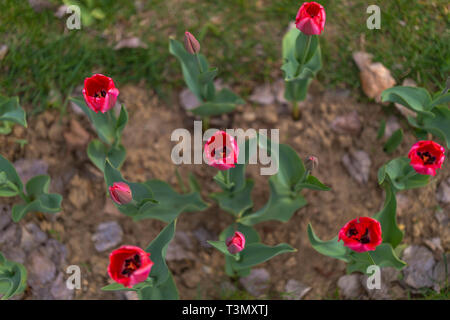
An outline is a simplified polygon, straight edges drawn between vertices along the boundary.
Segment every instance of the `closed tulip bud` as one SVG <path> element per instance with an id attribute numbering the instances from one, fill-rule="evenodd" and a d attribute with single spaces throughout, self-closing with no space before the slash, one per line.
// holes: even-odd
<path id="1" fill-rule="evenodd" d="M 226 245 L 228 249 L 228 250 L 231 254 L 235 254 L 241 251 L 245 248 L 245 239 L 244 235 L 240 232 L 236 231 L 233 236 L 230 237 L 226 239 Z"/>
<path id="2" fill-rule="evenodd" d="M 184 43 L 185 48 L 189 54 L 195 54 L 199 52 L 200 50 L 200 45 L 196 38 L 189 32 L 187 31 L 185 32 Z"/>
<path id="3" fill-rule="evenodd" d="M 297 14 L 296 19 L 296 27 L 302 32 L 307 35 L 320 35 L 324 28 L 326 18 L 326 14 L 323 6 L 318 3 L 314 2 L 305 2 L 300 8 Z"/>
<path id="4" fill-rule="evenodd" d="M 127 204 L 131 202 L 132 200 L 132 193 L 130 188 L 126 183 L 122 182 L 116 182 L 111 186 L 109 187 L 109 191 L 110 195 L 114 202 L 120 205 Z"/>
<path id="5" fill-rule="evenodd" d="M 318 158 L 314 156 L 310 156 L 306 159 L 305 163 L 305 167 L 308 171 L 312 172 L 313 170 L 314 169 L 318 167 L 319 163 Z"/>

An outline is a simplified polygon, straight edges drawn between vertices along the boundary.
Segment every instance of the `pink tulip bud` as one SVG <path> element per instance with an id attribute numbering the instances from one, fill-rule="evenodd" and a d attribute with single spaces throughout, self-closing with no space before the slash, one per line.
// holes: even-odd
<path id="1" fill-rule="evenodd" d="M 308 156 L 308 157 L 305 162 L 305 167 L 308 171 L 312 172 L 313 170 L 314 169 L 318 167 L 319 163 L 319 161 L 317 157 L 313 156 Z"/>
<path id="2" fill-rule="evenodd" d="M 200 45 L 196 38 L 189 32 L 187 31 L 185 32 L 184 43 L 185 48 L 189 54 L 195 54 L 199 52 L 200 50 Z"/>
<path id="3" fill-rule="evenodd" d="M 236 231 L 234 235 L 226 239 L 226 245 L 228 249 L 228 250 L 231 254 L 235 254 L 243 250 L 245 246 L 245 239 L 244 235 L 240 232 Z"/>
<path id="4" fill-rule="evenodd" d="M 234 167 L 237 162 L 239 153 L 239 148 L 235 139 L 230 135 L 223 131 L 217 131 L 207 142 L 204 148 L 205 158 L 207 161 L 208 165 L 212 166 L 220 170 L 227 170 Z"/>
<path id="5" fill-rule="evenodd" d="M 132 193 L 130 188 L 126 183 L 122 182 L 116 182 L 111 186 L 109 188 L 110 195 L 114 202 L 120 205 L 127 204 L 131 202 L 132 200 Z"/>
<path id="6" fill-rule="evenodd" d="M 320 35 L 324 28 L 326 18 L 326 14 L 323 6 L 318 3 L 314 2 L 305 2 L 300 8 L 297 14 L 296 19 L 296 27 L 302 32 L 307 35 Z"/>

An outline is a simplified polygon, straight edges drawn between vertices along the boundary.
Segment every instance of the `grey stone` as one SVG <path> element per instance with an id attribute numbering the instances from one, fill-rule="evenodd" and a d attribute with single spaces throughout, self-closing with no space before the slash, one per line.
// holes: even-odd
<path id="1" fill-rule="evenodd" d="M 24 264 L 26 260 L 26 254 L 24 250 L 21 248 L 16 246 L 14 247 L 7 247 L 4 249 L 2 249 L 2 252 L 6 259 L 15 262 Z"/>
<path id="2" fill-rule="evenodd" d="M 450 177 L 440 183 L 437 190 L 436 197 L 439 202 L 447 204 L 450 203 Z"/>
<path id="3" fill-rule="evenodd" d="M 48 164 L 44 160 L 38 159 L 20 159 L 14 162 L 14 166 L 16 170 L 24 185 L 26 184 L 28 180 L 37 175 L 42 175 L 47 174 L 48 170 Z"/>
<path id="4" fill-rule="evenodd" d="M 285 288 L 286 294 L 285 299 L 290 300 L 301 300 L 312 288 L 294 279 L 290 279 L 286 284 Z"/>
<path id="5" fill-rule="evenodd" d="M 96 233 L 91 237 L 94 242 L 94 246 L 98 252 L 102 252 L 112 248 L 116 246 L 122 241 L 123 233 L 122 229 L 119 224 L 115 221 L 111 221 L 109 222 L 105 222 L 98 225 Z"/>
<path id="6" fill-rule="evenodd" d="M 332 130 L 338 133 L 355 135 L 359 134 L 362 128 L 362 123 L 358 114 L 355 110 L 349 113 L 342 116 L 338 116 L 331 122 L 330 126 Z"/>
<path id="7" fill-rule="evenodd" d="M 434 283 L 433 288 L 436 292 L 440 292 L 442 290 L 441 289 L 445 288 L 446 283 L 449 283 L 450 279 L 450 254 L 446 254 L 446 259 L 441 259 L 435 266 L 433 270 L 433 279 Z M 447 280 L 446 277 L 446 264 L 447 266 Z"/>
<path id="8" fill-rule="evenodd" d="M 344 155 L 342 159 L 342 163 L 347 170 L 350 175 L 359 183 L 363 184 L 368 182 L 371 163 L 371 160 L 369 156 L 366 152 L 361 150 L 356 150 Z"/>
<path id="9" fill-rule="evenodd" d="M 184 231 L 176 231 L 174 239 L 170 243 L 167 249 L 166 259 L 169 261 L 189 259 L 187 260 L 193 260 L 196 258 L 192 252 L 194 245 L 191 238 L 190 234 Z"/>
<path id="10" fill-rule="evenodd" d="M 54 263 L 47 255 L 40 251 L 33 251 L 29 258 L 29 262 L 26 266 L 29 273 L 28 283 L 34 288 L 39 287 L 51 282 L 55 278 L 56 268 Z"/>
<path id="11" fill-rule="evenodd" d="M 375 288 L 369 289 L 367 285 L 367 281 L 369 277 L 368 275 L 361 275 L 361 283 L 367 294 L 371 299 L 378 300 L 383 300 L 392 299 L 390 292 L 391 287 L 391 283 L 397 280 L 401 272 L 392 267 L 381 268 L 381 285 L 380 289 Z"/>
<path id="12" fill-rule="evenodd" d="M 0 61 L 4 59 L 4 58 L 8 52 L 9 48 L 6 44 L 2 44 L 1 46 L 0 44 Z"/>
<path id="13" fill-rule="evenodd" d="M 403 270 L 404 280 L 407 284 L 413 288 L 417 289 L 425 287 L 432 287 L 433 285 L 432 275 L 435 264 L 436 263 L 434 258 L 432 252 L 423 246 L 412 245 L 406 248 L 403 253 L 403 260 L 408 264 Z"/>
<path id="14" fill-rule="evenodd" d="M 358 274 L 351 274 L 349 275 L 345 275 L 340 277 L 338 280 L 337 284 L 340 291 L 340 293 L 344 299 L 352 299 L 359 298 L 363 293 L 363 288 L 360 281 L 360 275 Z"/>
<path id="15" fill-rule="evenodd" d="M 394 116 L 390 116 L 386 122 L 385 132 L 384 136 L 388 138 L 392 136 L 393 133 L 397 130 L 401 128 L 399 123 L 396 117 Z"/>
<path id="16" fill-rule="evenodd" d="M 64 278 L 64 273 L 60 272 L 51 287 L 50 292 L 54 299 L 59 300 L 72 300 L 74 295 L 74 290 L 71 290 L 67 288 L 66 282 Z"/>
<path id="17" fill-rule="evenodd" d="M 209 248 L 213 247 L 206 241 L 211 240 L 217 240 L 217 238 L 216 234 L 207 229 L 203 227 L 200 227 L 193 231 L 193 233 L 195 237 L 203 248 Z"/>
<path id="18" fill-rule="evenodd" d="M 449 215 L 448 210 L 444 210 L 440 209 L 435 212 L 435 217 L 438 222 L 444 226 L 445 226 L 449 223 L 450 219 Z"/>
<path id="19" fill-rule="evenodd" d="M 21 235 L 21 230 L 19 226 L 19 225 L 13 223 L 9 225 L 6 229 L 1 232 L 0 233 L 0 246 L 8 247 L 12 247 L 16 246 L 20 243 Z"/>
<path id="20" fill-rule="evenodd" d="M 187 88 L 186 88 L 180 92 L 179 97 L 181 105 L 185 110 L 190 110 L 195 108 L 200 105 L 200 102 L 197 98 L 194 93 Z"/>
<path id="21" fill-rule="evenodd" d="M 263 295 L 267 290 L 269 286 L 270 276 L 269 272 L 263 268 L 255 268 L 257 269 L 252 269 L 250 275 L 247 276 L 240 279 L 240 282 L 249 293 L 256 297 Z"/>
<path id="22" fill-rule="evenodd" d="M 36 247 L 45 242 L 48 238 L 47 234 L 41 231 L 41 230 L 36 224 L 32 223 L 29 223 L 22 228 L 21 242 L 21 246 L 25 251 L 29 251 Z"/>
<path id="23" fill-rule="evenodd" d="M 279 104 L 284 105 L 288 105 L 289 102 L 286 100 L 284 95 L 285 91 L 285 82 L 283 79 L 279 79 L 272 85 L 272 89 L 273 89 L 276 100 Z"/>
<path id="24" fill-rule="evenodd" d="M 265 84 L 256 88 L 255 88 L 253 92 L 249 98 L 250 101 L 263 105 L 267 105 L 272 104 L 275 102 L 275 98 L 271 88 L 270 84 Z"/>

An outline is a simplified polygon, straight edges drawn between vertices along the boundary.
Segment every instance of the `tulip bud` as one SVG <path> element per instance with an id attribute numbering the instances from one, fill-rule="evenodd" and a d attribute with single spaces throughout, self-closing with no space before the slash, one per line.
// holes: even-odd
<path id="1" fill-rule="evenodd" d="M 314 156 L 310 156 L 306 159 L 305 164 L 305 168 L 310 172 L 314 171 L 312 170 L 318 167 L 319 163 L 318 158 Z"/>
<path id="2" fill-rule="evenodd" d="M 185 33 L 184 42 L 184 46 L 188 53 L 193 54 L 195 54 L 199 52 L 200 50 L 200 45 L 196 38 L 189 32 L 187 30 Z"/>
<path id="3" fill-rule="evenodd" d="M 297 14 L 296 19 L 296 27 L 302 32 L 307 35 L 320 35 L 324 28 L 326 18 L 326 14 L 323 6 L 318 3 L 314 2 L 305 2 L 300 8 Z"/>
<path id="4" fill-rule="evenodd" d="M 132 193 L 130 188 L 126 183 L 120 182 L 116 182 L 111 186 L 109 188 L 110 195 L 114 202 L 120 205 L 127 204 L 131 202 L 132 200 Z"/>
<path id="5" fill-rule="evenodd" d="M 244 235 L 240 232 L 236 231 L 234 235 L 226 239 L 226 245 L 228 249 L 228 250 L 231 254 L 235 254 L 243 250 L 245 246 L 245 239 Z"/>

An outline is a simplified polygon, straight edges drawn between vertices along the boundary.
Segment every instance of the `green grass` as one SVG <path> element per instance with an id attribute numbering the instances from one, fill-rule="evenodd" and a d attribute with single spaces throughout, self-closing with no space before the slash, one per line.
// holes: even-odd
<path id="1" fill-rule="evenodd" d="M 0 94 L 20 96 L 22 104 L 31 105 L 35 113 L 51 106 L 62 108 L 68 94 L 88 76 L 95 72 L 102 72 L 114 78 L 117 85 L 143 80 L 163 98 L 170 97 L 173 90 L 184 86 L 179 65 L 168 51 L 168 37 L 173 36 L 182 41 L 183 32 L 188 29 L 197 36 L 210 63 L 219 68 L 221 78 L 238 88 L 239 93 L 245 96 L 258 84 L 281 77 L 281 40 L 289 21 L 293 20 L 302 0 L 229 0 L 225 1 L 205 0 L 164 0 L 142 1 L 142 9 L 138 11 L 132 0 L 79 0 L 88 10 L 101 9 L 104 19 L 94 19 L 89 27 L 84 26 L 78 31 L 65 31 L 65 19 L 55 18 L 51 9 L 36 14 L 25 1 L 7 0 L 0 3 L 0 42 L 9 45 L 9 53 L 0 63 Z M 321 0 L 327 12 L 325 32 L 320 38 L 323 51 L 324 66 L 318 77 L 325 87 L 345 86 L 360 94 L 358 71 L 351 57 L 353 51 L 363 49 L 374 54 L 374 60 L 381 62 L 389 68 L 398 82 L 409 76 L 432 91 L 441 89 L 449 72 L 450 57 L 449 14 L 446 0 L 418 1 L 403 0 L 370 2 L 381 7 L 381 30 L 366 29 L 367 1 L 360 0 L 344 1 Z M 113 50 L 118 34 L 138 37 L 148 45 L 148 49 L 131 49 Z M 56 5 L 63 1 L 53 0 Z"/>

